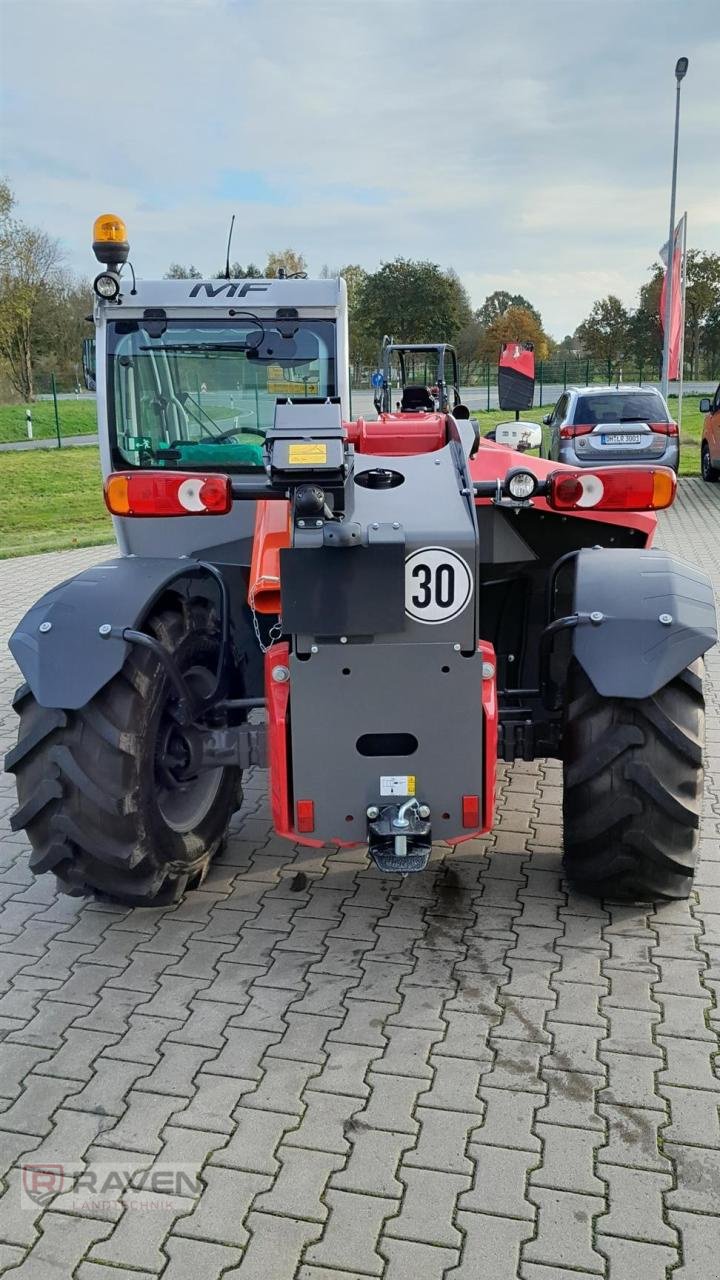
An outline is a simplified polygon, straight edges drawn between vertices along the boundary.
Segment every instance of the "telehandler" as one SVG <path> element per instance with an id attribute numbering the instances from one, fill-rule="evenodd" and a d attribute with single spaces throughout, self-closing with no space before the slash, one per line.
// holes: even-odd
<path id="1" fill-rule="evenodd" d="M 717 637 L 712 586 L 702 570 L 651 547 L 658 511 L 673 502 L 677 478 L 668 469 L 610 467 L 576 471 L 482 439 L 463 405 L 349 421 L 347 303 L 344 281 L 297 279 L 126 282 L 127 234 L 121 218 L 103 214 L 95 224 L 94 249 L 103 267 L 95 282 L 97 404 L 106 501 L 113 519 L 119 554 L 50 590 L 22 619 L 9 644 L 25 680 L 15 695 L 20 734 L 5 763 L 16 776 L 19 805 L 11 825 L 28 833 L 34 873 L 53 872 L 69 894 L 97 892 L 131 904 L 168 904 L 201 880 L 241 802 L 243 771 L 268 766 L 273 827 L 293 844 L 365 844 L 379 870 L 404 875 L 424 869 L 434 840 L 456 844 L 492 828 L 497 760 L 562 759 L 564 772 L 564 860 L 568 878 L 591 894 L 647 900 L 684 897 L 690 890 L 696 858 L 703 777 L 703 655 Z"/>

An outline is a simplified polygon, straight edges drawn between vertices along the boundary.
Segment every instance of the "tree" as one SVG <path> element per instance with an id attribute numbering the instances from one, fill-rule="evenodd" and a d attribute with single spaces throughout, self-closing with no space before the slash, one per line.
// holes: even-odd
<path id="1" fill-rule="evenodd" d="M 357 305 L 358 321 L 363 340 L 377 352 L 384 334 L 389 334 L 398 342 L 435 342 L 452 341 L 472 316 L 466 292 L 455 274 L 427 261 L 415 261 L 399 258 L 383 265 L 378 272 L 368 275 L 360 291 Z"/>
<path id="2" fill-rule="evenodd" d="M 699 362 L 703 327 L 710 315 L 720 302 L 720 254 L 690 249 L 687 254 L 686 310 L 685 315 L 685 361 L 689 366 L 690 376 L 694 378 L 698 376 Z"/>
<path id="3" fill-rule="evenodd" d="M 536 360 L 545 360 L 548 354 L 548 340 L 535 311 L 518 306 L 510 306 L 493 320 L 483 331 L 480 343 L 480 355 L 483 360 L 492 361 L 497 360 L 502 343 L 515 341 L 522 342 L 530 341 L 534 344 Z"/>
<path id="4" fill-rule="evenodd" d="M 596 301 L 588 317 L 578 326 L 576 333 L 585 354 L 596 359 L 606 360 L 609 365 L 618 363 L 624 359 L 629 352 L 631 339 L 630 316 L 618 297 L 609 294 L 608 297 Z"/>
<path id="5" fill-rule="evenodd" d="M 235 262 L 230 265 L 230 279 L 258 279 L 263 277 L 263 273 L 257 265 L 251 262 L 245 267 L 240 262 Z M 214 274 L 213 279 L 224 279 L 226 276 L 226 267 L 224 266 Z"/>
<path id="6" fill-rule="evenodd" d="M 485 329 L 478 318 L 474 315 L 463 327 L 455 337 L 454 344 L 458 359 L 460 384 L 468 384 L 472 381 L 478 365 L 482 359 L 482 342 Z"/>
<path id="7" fill-rule="evenodd" d="M 660 301 L 663 273 L 659 265 L 652 269 L 651 279 L 641 286 L 639 293 L 639 305 L 630 316 L 629 337 L 629 347 L 639 369 L 647 368 L 653 373 L 660 374 L 662 361 L 663 333 L 660 317 Z"/>
<path id="8" fill-rule="evenodd" d="M 706 371 L 711 377 L 716 378 L 720 369 L 720 301 L 707 314 L 703 327 L 701 341 L 702 349 L 707 361 L 707 367 Z"/>
<path id="9" fill-rule="evenodd" d="M 165 274 L 164 279 L 202 279 L 202 273 L 192 264 L 186 267 L 179 263 L 174 262 L 169 265 L 168 271 Z"/>
<path id="10" fill-rule="evenodd" d="M 14 197 L 8 184 L 4 181 L 0 186 L 0 355 L 14 389 L 25 402 L 34 399 L 33 347 L 34 335 L 42 314 L 42 304 L 48 293 L 57 283 L 61 255 L 58 241 L 41 230 L 30 226 L 13 217 Z"/>
<path id="11" fill-rule="evenodd" d="M 541 315 L 526 298 L 519 294 L 511 295 L 508 291 L 498 290 L 487 297 L 482 305 L 475 313 L 476 317 L 484 327 L 489 326 L 503 315 L 511 307 L 519 307 L 533 314 L 541 325 Z"/>
<path id="12" fill-rule="evenodd" d="M 264 275 L 267 278 L 277 278 L 280 270 L 284 270 L 286 277 L 304 273 L 307 269 L 306 263 L 302 254 L 288 248 L 282 251 L 274 251 L 269 253 Z"/>

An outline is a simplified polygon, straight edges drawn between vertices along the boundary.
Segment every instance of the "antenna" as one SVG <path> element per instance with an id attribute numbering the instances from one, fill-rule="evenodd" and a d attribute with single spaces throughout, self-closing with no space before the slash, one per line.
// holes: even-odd
<path id="1" fill-rule="evenodd" d="M 225 279 L 229 281 L 230 279 L 230 251 L 235 219 L 235 214 L 233 214 L 231 220 L 227 245 L 226 262 Z"/>

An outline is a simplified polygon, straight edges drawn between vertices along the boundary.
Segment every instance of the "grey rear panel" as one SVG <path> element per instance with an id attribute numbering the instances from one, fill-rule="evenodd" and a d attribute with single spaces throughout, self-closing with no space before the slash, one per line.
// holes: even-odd
<path id="1" fill-rule="evenodd" d="M 461 796 L 480 793 L 483 721 L 481 711 L 482 656 L 477 653 L 467 657 L 454 650 L 451 643 L 414 643 L 407 644 L 323 645 L 308 659 L 291 658 L 291 722 L 294 795 L 315 800 L 316 832 L 327 840 L 365 841 L 367 830 L 366 807 L 391 798 L 382 795 L 381 779 L 410 777 L 418 799 L 430 806 L 433 834 L 437 839 L 462 833 Z M 358 742 L 364 735 L 405 735 L 418 741 L 416 751 L 404 754 L 364 755 L 358 749 Z M 383 745 L 370 740 L 365 749 Z"/>
<path id="2" fill-rule="evenodd" d="M 478 652 L 478 539 L 476 514 L 460 438 L 437 452 L 406 457 L 355 456 L 355 478 L 376 468 L 394 470 L 404 482 L 379 491 L 349 480 L 345 526 L 358 529 L 358 541 L 351 547 L 328 544 L 338 526 L 294 528 L 293 546 L 282 566 L 283 608 L 295 622 L 290 673 L 291 767 L 294 799 L 311 799 L 315 807 L 315 839 L 363 842 L 367 835 L 366 808 L 413 795 L 430 807 L 433 835 L 438 838 L 462 835 L 462 795 L 480 795 L 482 787 L 482 659 Z M 426 566 L 451 574 L 454 594 L 446 607 L 424 609 Z M 439 587 L 433 601 L 445 599 Z"/>

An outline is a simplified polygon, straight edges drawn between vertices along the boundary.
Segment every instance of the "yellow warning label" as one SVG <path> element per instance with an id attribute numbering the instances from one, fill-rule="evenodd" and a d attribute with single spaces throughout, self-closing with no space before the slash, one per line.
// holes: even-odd
<path id="1" fill-rule="evenodd" d="M 324 464 L 327 460 L 327 446 L 323 443 L 310 443 L 306 444 L 290 444 L 288 450 L 288 460 L 291 465 L 301 465 Z"/>
<path id="2" fill-rule="evenodd" d="M 380 793 L 382 797 L 391 796 L 414 796 L 416 791 L 416 779 L 414 775 L 385 775 L 380 777 Z"/>

